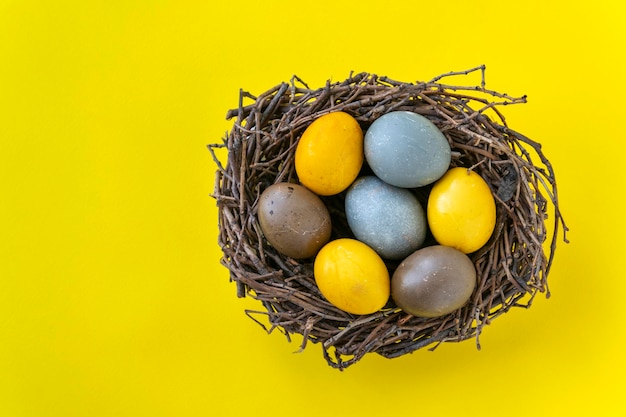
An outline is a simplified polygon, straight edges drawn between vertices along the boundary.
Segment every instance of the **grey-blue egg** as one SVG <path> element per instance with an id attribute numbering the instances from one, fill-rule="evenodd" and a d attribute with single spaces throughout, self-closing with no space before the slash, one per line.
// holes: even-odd
<path id="1" fill-rule="evenodd" d="M 364 151 L 366 160 L 377 177 L 394 186 L 405 188 L 415 188 L 427 185 L 436 181 L 448 170 L 451 159 L 451 150 L 447 139 L 433 123 L 423 116 L 409 111 L 396 111 L 387 113 L 375 120 L 367 130 L 364 139 Z"/>
<path id="2" fill-rule="evenodd" d="M 347 191 L 345 202 L 345 211 L 349 227 L 357 239 L 371 247 L 382 257 L 388 259 L 402 259 L 421 247 L 425 240 L 427 229 L 427 222 L 425 213 L 419 201 L 409 190 L 393 186 L 374 176 L 365 176 L 356 180 Z"/>

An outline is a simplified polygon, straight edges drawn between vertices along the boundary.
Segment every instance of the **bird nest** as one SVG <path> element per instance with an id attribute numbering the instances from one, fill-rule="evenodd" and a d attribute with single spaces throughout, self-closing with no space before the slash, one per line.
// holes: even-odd
<path id="1" fill-rule="evenodd" d="M 229 271 L 239 297 L 249 296 L 261 302 L 258 310 L 245 310 L 247 314 L 270 332 L 279 328 L 289 339 L 292 334 L 302 335 L 301 350 L 310 342 L 319 343 L 328 364 L 341 370 L 359 361 L 367 353 L 374 352 L 388 358 L 395 358 L 428 346 L 433 349 L 441 343 L 475 338 L 480 349 L 478 337 L 485 325 L 514 307 L 529 307 L 537 293 L 549 294 L 547 280 L 556 248 L 560 227 L 566 242 L 566 227 L 559 208 L 554 170 L 538 143 L 509 128 L 500 110 L 502 106 L 526 102 L 526 97 L 515 97 L 485 88 L 485 66 L 443 74 L 427 82 L 406 83 L 367 73 L 352 74 L 342 82 L 327 82 L 323 88 L 312 89 L 295 75 L 289 83 L 282 83 L 257 96 L 241 90 L 238 107 L 227 112 L 227 119 L 234 119 L 234 124 L 221 143 L 208 145 L 217 167 L 214 196 L 218 205 L 219 244 L 223 252 L 222 263 Z M 342 311 L 327 301 L 317 288 L 313 273 L 313 259 L 298 260 L 282 255 L 267 242 L 259 225 L 257 207 L 260 195 L 265 188 L 279 182 L 298 182 L 294 164 L 295 151 L 301 134 L 315 119 L 330 112 L 343 111 L 353 116 L 365 131 L 380 115 L 397 110 L 407 110 L 424 116 L 436 125 L 448 140 L 452 152 L 451 167 L 462 166 L 478 172 L 491 188 L 496 204 L 496 227 L 488 243 L 469 256 L 476 268 L 477 284 L 468 302 L 456 311 L 437 318 L 415 317 L 401 310 L 390 299 L 385 307 L 373 314 L 355 315 Z M 322 198 L 330 213 L 333 227 L 332 238 L 353 237 L 344 214 L 344 193 Z M 477 87 L 443 84 L 450 76 L 479 73 L 482 81 Z M 415 191 L 423 204 L 430 187 Z M 398 262 L 387 261 L 391 275 Z M 226 148 L 227 159 L 220 158 L 220 148 Z M 425 245 L 435 243 L 430 235 Z"/>

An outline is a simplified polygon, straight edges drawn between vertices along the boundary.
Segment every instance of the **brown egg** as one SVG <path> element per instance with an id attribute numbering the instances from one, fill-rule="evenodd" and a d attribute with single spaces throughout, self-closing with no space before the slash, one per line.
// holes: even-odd
<path id="1" fill-rule="evenodd" d="M 451 247 L 438 245 L 422 248 L 407 257 L 398 267 L 392 277 L 391 295 L 397 306 L 406 312 L 419 317 L 438 317 L 450 313 L 463 306 L 468 300 L 476 285 L 476 270 L 470 258 L 460 251 Z"/>
<path id="2" fill-rule="evenodd" d="M 318 196 L 304 187 L 293 183 L 277 183 L 265 189 L 261 195 L 258 205 L 258 217 L 261 228 L 268 242 L 277 250 L 284 255 L 299 259 L 312 257 L 329 241 L 331 233 L 331 220 L 327 208 Z"/>

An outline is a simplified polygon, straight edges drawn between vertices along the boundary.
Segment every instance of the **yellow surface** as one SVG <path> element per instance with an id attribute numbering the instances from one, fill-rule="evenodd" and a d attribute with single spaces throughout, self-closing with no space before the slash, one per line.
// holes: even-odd
<path id="1" fill-rule="evenodd" d="M 624 83 L 625 12 L 623 2 L 476 1 L 408 2 L 283 1 L 0 1 L 0 416 L 365 416 L 398 415 L 500 416 L 504 414 L 542 416 L 573 415 L 622 416 L 626 411 L 624 392 L 626 326 L 624 256 Z M 391 360 L 372 355 L 342 373 L 327 367 L 316 344 L 297 355 L 299 338 L 290 343 L 278 332 L 268 335 L 242 312 L 258 304 L 235 298 L 236 289 L 219 263 L 214 202 L 211 198 L 214 166 L 204 144 L 218 141 L 229 127 L 224 114 L 237 104 L 240 87 L 257 94 L 296 74 L 313 86 L 322 86 L 327 79 L 344 80 L 351 70 L 376 72 L 401 80 L 426 80 L 440 73 L 472 67 L 487 64 L 487 86 L 514 95 L 528 94 L 529 104 L 504 108 L 509 125 L 542 143 L 557 172 L 562 208 L 571 229 L 569 245 L 560 245 L 550 279 L 552 298 L 537 297 L 531 310 L 514 310 L 485 329 L 478 352 L 472 340 Z"/>

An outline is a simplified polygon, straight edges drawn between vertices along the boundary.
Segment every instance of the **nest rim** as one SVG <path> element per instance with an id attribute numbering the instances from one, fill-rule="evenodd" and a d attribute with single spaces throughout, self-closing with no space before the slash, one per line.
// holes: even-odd
<path id="1" fill-rule="evenodd" d="M 374 352 L 387 358 L 395 358 L 432 345 L 432 350 L 442 343 L 475 338 L 479 350 L 479 337 L 485 325 L 514 307 L 529 308 L 538 292 L 550 295 L 547 279 L 554 257 L 560 229 L 565 243 L 567 228 L 559 207 L 554 169 L 537 142 L 509 128 L 499 107 L 526 102 L 526 96 L 515 97 L 485 88 L 485 65 L 470 69 L 442 74 L 427 82 L 401 82 L 369 73 L 352 74 L 346 79 L 313 90 L 297 75 L 257 96 L 240 90 L 238 107 L 227 112 L 226 119 L 236 119 L 222 142 L 208 146 L 217 167 L 213 194 L 218 206 L 218 243 L 223 253 L 221 263 L 230 271 L 230 280 L 237 283 L 237 297 L 249 296 L 261 302 L 264 310 L 246 310 L 246 314 L 269 332 L 279 329 L 290 340 L 290 334 L 302 334 L 301 351 L 311 342 L 321 344 L 324 359 L 332 367 L 342 370 L 358 362 L 368 353 Z M 298 260 L 279 254 L 265 241 L 256 216 L 256 205 L 263 188 L 278 182 L 298 182 L 293 161 L 299 136 L 314 119 L 331 112 L 344 111 L 354 116 L 364 131 L 378 117 L 393 110 L 409 110 L 425 116 L 439 128 L 450 143 L 453 155 L 450 167 L 462 166 L 478 172 L 492 189 L 497 209 L 496 229 L 487 244 L 469 256 L 477 269 L 477 285 L 468 303 L 453 313 L 434 318 L 419 318 L 400 310 L 391 299 L 383 309 L 373 314 L 358 316 L 344 312 L 325 300 L 315 285 L 312 264 L 314 258 Z M 342 211 L 343 193 L 323 198 L 333 218 L 333 239 L 351 236 Z M 442 82 L 446 77 L 480 72 L 480 86 L 450 85 Z M 415 191 L 422 205 L 429 188 Z M 227 151 L 226 166 L 219 159 L 220 148 Z M 267 317 L 269 328 L 256 317 L 260 315 Z M 553 222 L 549 231 L 545 223 L 551 214 Z M 391 275 L 396 264 L 386 261 Z M 424 246 L 437 243 L 430 240 Z"/>

